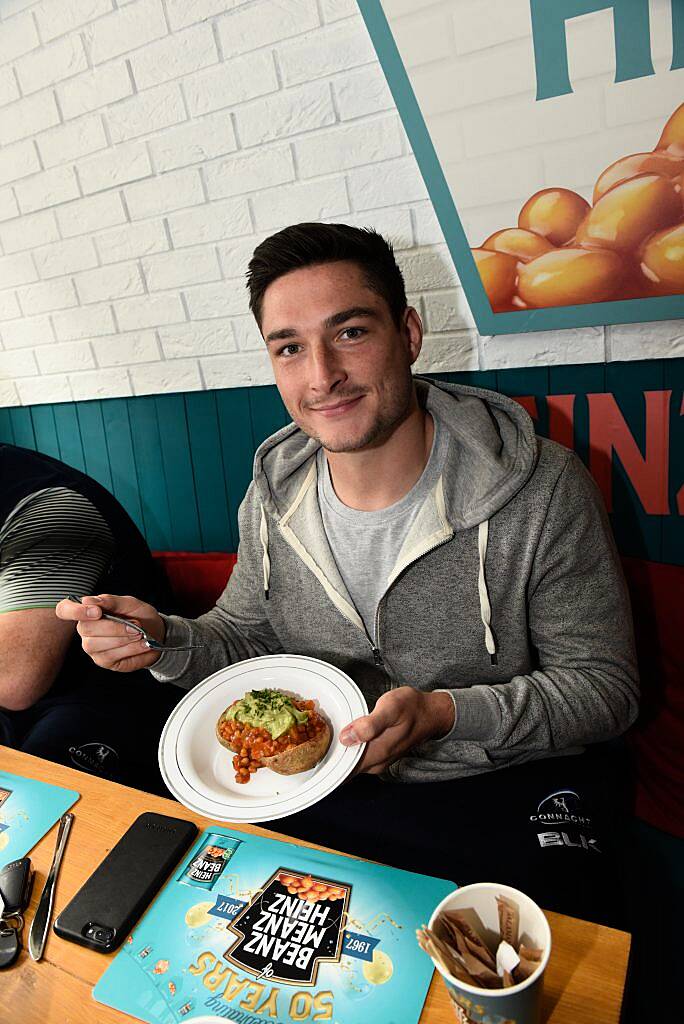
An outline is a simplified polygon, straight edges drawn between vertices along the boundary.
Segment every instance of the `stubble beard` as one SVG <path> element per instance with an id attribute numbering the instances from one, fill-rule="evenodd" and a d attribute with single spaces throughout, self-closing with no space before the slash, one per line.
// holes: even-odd
<path id="1" fill-rule="evenodd" d="M 412 377 L 408 379 L 406 389 L 391 391 L 389 406 L 383 413 L 382 411 L 361 437 L 350 437 L 342 440 L 328 441 L 320 434 L 312 431 L 294 418 L 300 428 L 310 437 L 320 443 L 325 450 L 333 454 L 357 451 L 382 443 L 392 432 L 410 414 L 413 389 Z"/>

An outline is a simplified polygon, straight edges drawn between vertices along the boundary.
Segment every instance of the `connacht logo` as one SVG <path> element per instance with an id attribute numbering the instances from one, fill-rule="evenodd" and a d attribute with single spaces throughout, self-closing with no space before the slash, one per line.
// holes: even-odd
<path id="1" fill-rule="evenodd" d="M 566 823 L 578 825 L 591 825 L 591 817 L 581 812 L 581 801 L 578 793 L 571 790 L 559 790 L 549 795 L 539 803 L 536 814 L 529 817 L 531 821 L 554 824 L 555 823 Z"/>
<path id="2" fill-rule="evenodd" d="M 116 768 L 119 758 L 117 752 L 108 745 L 100 743 L 86 743 L 77 747 L 73 746 L 69 748 L 69 753 L 74 764 L 81 768 L 97 774 L 111 774 Z"/>
<path id="3" fill-rule="evenodd" d="M 238 942 L 223 955 L 232 963 L 270 981 L 301 985 L 314 985 L 320 962 L 338 962 L 341 956 L 343 933 L 352 886 L 327 879 L 321 879 L 282 868 L 273 874 L 256 896 L 228 926 L 238 937 Z"/>

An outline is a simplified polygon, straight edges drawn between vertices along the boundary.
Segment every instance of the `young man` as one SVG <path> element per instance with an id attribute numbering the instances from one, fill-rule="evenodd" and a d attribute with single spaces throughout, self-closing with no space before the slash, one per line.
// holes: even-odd
<path id="1" fill-rule="evenodd" d="M 132 588 L 158 602 L 166 599 L 147 546 L 131 520 L 111 494 L 89 477 L 46 455 L 10 445 L 0 445 L 0 743 L 51 760 L 141 788 L 162 791 L 163 785 L 156 761 L 156 745 L 165 719 L 183 692 L 174 686 L 161 693 L 145 672 L 139 672 L 123 686 L 84 655 L 72 622 L 58 620 L 54 613 L 55 604 L 68 594 L 105 587 Z"/>
<path id="2" fill-rule="evenodd" d="M 281 231 L 258 246 L 249 267 L 250 304 L 271 356 L 275 380 L 293 422 L 264 442 L 256 453 L 254 479 L 241 506 L 239 561 L 215 609 L 194 621 L 162 616 L 145 602 L 107 595 L 85 598 L 87 609 L 60 604 L 57 614 L 78 620 L 84 648 L 99 665 L 121 671 L 149 667 L 157 678 L 190 687 L 225 664 L 266 653 L 293 652 L 325 658 L 350 674 L 363 690 L 372 712 L 343 730 L 344 743 L 367 742 L 358 779 L 314 808 L 275 826 L 359 853 L 464 880 L 482 875 L 484 850 L 503 851 L 501 881 L 542 876 L 536 864 L 540 851 L 556 856 L 555 867 L 570 853 L 599 858 L 592 814 L 581 805 L 575 780 L 592 771 L 587 757 L 566 757 L 623 732 L 636 717 L 638 689 L 628 599 L 602 501 L 585 468 L 569 450 L 535 436 L 531 420 L 515 402 L 493 392 L 413 378 L 410 370 L 421 349 L 422 327 L 418 313 L 407 305 L 403 281 L 389 245 L 376 233 L 339 225 L 302 224 Z M 100 619 L 102 609 L 132 618 L 169 643 L 203 642 L 202 651 L 159 658 L 125 634 L 125 628 Z M 546 796 L 575 801 L 567 811 L 546 809 Z M 528 833 L 522 854 L 513 835 L 522 822 Z M 511 830 L 512 849 L 506 853 L 502 831 Z"/>

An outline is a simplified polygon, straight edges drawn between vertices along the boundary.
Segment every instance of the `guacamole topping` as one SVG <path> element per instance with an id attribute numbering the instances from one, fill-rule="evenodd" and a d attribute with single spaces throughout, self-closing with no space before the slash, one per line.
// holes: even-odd
<path id="1" fill-rule="evenodd" d="M 297 709 L 292 699 L 286 694 L 276 690 L 264 689 L 248 692 L 228 709 L 227 717 L 268 731 L 274 740 L 289 730 L 293 725 L 306 723 L 309 713 Z"/>

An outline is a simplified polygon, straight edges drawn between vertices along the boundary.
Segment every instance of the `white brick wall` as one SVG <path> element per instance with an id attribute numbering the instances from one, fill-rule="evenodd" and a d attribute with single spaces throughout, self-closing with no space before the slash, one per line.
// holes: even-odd
<path id="1" fill-rule="evenodd" d="M 163 222 L 158 219 L 131 224 L 126 224 L 112 230 L 94 234 L 93 238 L 102 264 L 115 263 L 130 257 L 140 257 L 146 254 L 168 250 L 169 245 Z"/>
<path id="2" fill-rule="evenodd" d="M 15 70 L 22 93 L 27 95 L 62 81 L 88 69 L 88 62 L 81 38 L 76 35 L 63 37 L 54 43 L 43 48 L 32 52 L 16 61 Z"/>
<path id="3" fill-rule="evenodd" d="M 101 117 L 96 114 L 81 117 L 42 134 L 39 139 L 38 144 L 40 155 L 46 168 L 65 163 L 70 163 L 98 150 L 105 149 L 108 144 Z"/>
<path id="4" fill-rule="evenodd" d="M 93 22 L 87 27 L 83 34 L 89 49 L 90 57 L 93 64 L 97 65 L 111 58 L 119 56 L 168 34 L 161 0 L 139 0 L 139 2 Z"/>
<path id="5" fill-rule="evenodd" d="M 222 64 L 192 77 L 185 85 L 185 92 L 191 116 L 196 117 L 227 106 L 234 106 L 245 101 L 277 90 L 278 84 L 273 55 L 266 50 L 257 53 L 232 59 L 229 64 Z"/>
<path id="6" fill-rule="evenodd" d="M 20 316 L 22 312 L 26 316 L 69 308 L 78 305 L 78 298 L 72 282 L 69 278 L 58 278 L 18 289 L 16 294 L 21 307 L 14 316 Z"/>
<path id="7" fill-rule="evenodd" d="M 3 0 L 0 4 L 0 406 L 271 383 L 272 377 L 263 345 L 249 312 L 243 277 L 252 250 L 267 234 L 299 219 L 322 219 L 374 226 L 393 240 L 412 300 L 423 314 L 426 334 L 418 369 L 439 371 L 684 355 L 682 322 L 479 339 L 417 166 L 355 0 Z M 441 0 L 391 0 L 400 46 L 415 42 L 428 30 L 437 41 L 429 62 L 413 61 L 410 69 L 420 83 L 448 81 L 450 102 L 462 109 L 462 130 L 455 134 L 446 115 L 434 120 L 434 136 L 463 192 L 465 227 L 480 235 L 491 219 L 513 217 L 531 173 L 581 189 L 589 186 L 579 155 L 587 132 L 601 131 L 601 159 L 636 150 L 646 128 L 652 133 L 663 91 L 662 75 L 611 92 L 612 64 L 586 22 L 572 27 L 572 75 L 580 49 L 586 58 L 573 101 L 540 128 L 523 119 L 519 92 L 530 84 L 517 56 L 527 44 L 519 15 L 520 0 L 497 0 L 496 14 L 477 0 L 460 0 L 474 32 L 457 31 Z M 479 75 L 494 59 L 499 70 L 486 87 L 499 104 L 483 123 Z M 665 66 L 668 39 L 654 40 L 654 60 Z M 452 50 L 467 62 L 454 79 L 449 63 Z M 680 98 L 682 71 L 671 76 L 672 99 Z"/>
<path id="8" fill-rule="evenodd" d="M 222 111 L 218 113 L 200 118 L 189 123 L 166 131 L 150 140 L 149 147 L 154 167 L 157 172 L 164 172 L 191 164 L 203 162 L 235 150 L 237 146 L 231 115 Z"/>
<path id="9" fill-rule="evenodd" d="M 119 334 L 96 339 L 92 342 L 92 346 L 98 366 L 126 366 L 133 363 L 146 362 L 155 362 L 159 360 L 159 348 L 155 331 Z"/>
<path id="10" fill-rule="evenodd" d="M 133 93 L 133 87 L 127 66 L 123 61 L 79 76 L 56 90 L 56 93 L 64 119 L 69 119 L 103 107 Z"/>
<path id="11" fill-rule="evenodd" d="M 35 145 L 32 141 L 23 141 L 3 148 L 0 152 L 0 185 L 17 180 L 40 170 L 41 165 Z"/>
<path id="12" fill-rule="evenodd" d="M 115 330 L 115 326 L 111 308 L 106 305 L 97 306 L 81 307 L 76 310 L 71 310 L 54 314 L 52 320 L 57 337 L 59 341 L 65 341 L 90 338 L 111 333 Z"/>
<path id="13" fill-rule="evenodd" d="M 75 275 L 74 281 L 81 303 L 85 304 L 127 296 L 144 294 L 144 285 L 138 262 L 132 261 L 90 270 Z"/>
<path id="14" fill-rule="evenodd" d="M 0 227 L 0 242 L 6 254 L 35 248 L 37 246 L 59 240 L 60 236 L 54 210 L 46 210 L 13 221 L 7 222 Z"/>
<path id="15" fill-rule="evenodd" d="M 123 223 L 126 219 L 126 213 L 119 193 L 113 191 L 78 200 L 72 203 L 60 206 L 57 210 L 57 218 L 61 233 L 64 238 L 97 232 L 104 228 Z"/>

